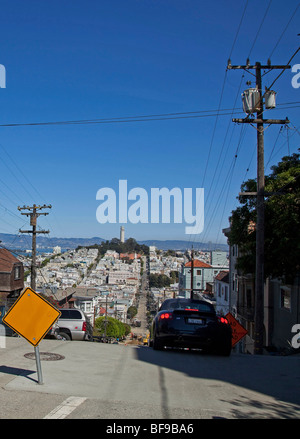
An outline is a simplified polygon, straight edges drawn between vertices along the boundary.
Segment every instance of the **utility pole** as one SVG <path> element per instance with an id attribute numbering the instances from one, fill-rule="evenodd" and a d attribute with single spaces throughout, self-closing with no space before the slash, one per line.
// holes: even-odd
<path id="1" fill-rule="evenodd" d="M 193 284 L 194 268 L 194 251 L 192 246 L 191 259 L 191 293 L 190 298 L 193 299 L 194 299 L 194 291 Z"/>
<path id="2" fill-rule="evenodd" d="M 232 66 L 229 59 L 227 69 L 243 69 L 246 71 L 255 70 L 256 85 L 256 89 L 259 95 L 258 102 L 253 112 L 256 112 L 256 119 L 251 118 L 251 113 L 244 119 L 233 119 L 232 122 L 256 124 L 257 136 L 257 193 L 245 193 L 239 194 L 249 196 L 256 195 L 256 210 L 257 214 L 256 231 L 256 264 L 255 287 L 255 302 L 254 325 L 254 354 L 262 354 L 263 350 L 264 324 L 264 228 L 265 230 L 264 211 L 265 183 L 264 170 L 264 124 L 272 125 L 273 124 L 288 124 L 290 120 L 267 119 L 263 119 L 263 99 L 267 91 L 271 91 L 269 87 L 263 95 L 262 90 L 262 79 L 261 70 L 267 70 L 280 69 L 282 70 L 290 68 L 289 64 L 284 66 L 280 65 L 272 66 L 269 60 L 266 66 L 257 61 L 255 65 L 251 65 L 247 59 L 247 65 Z"/>
<path id="3" fill-rule="evenodd" d="M 31 275 L 31 287 L 35 292 L 36 286 L 36 235 L 40 233 L 44 234 L 49 233 L 49 231 L 43 230 L 36 230 L 37 224 L 37 218 L 41 215 L 49 215 L 46 213 L 38 212 L 43 209 L 48 209 L 52 207 L 51 205 L 38 206 L 34 204 L 33 206 L 28 206 L 18 207 L 18 211 L 26 210 L 29 212 L 21 213 L 23 215 L 30 216 L 30 225 L 32 226 L 32 230 L 19 230 L 20 233 L 28 233 L 32 234 L 32 252 Z"/>

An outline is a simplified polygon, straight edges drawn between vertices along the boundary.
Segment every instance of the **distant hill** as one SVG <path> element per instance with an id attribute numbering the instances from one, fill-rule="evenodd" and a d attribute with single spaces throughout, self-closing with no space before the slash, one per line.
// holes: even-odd
<path id="1" fill-rule="evenodd" d="M 63 238 L 49 237 L 45 236 L 37 236 L 37 244 L 38 248 L 46 248 L 48 249 L 57 246 L 61 247 L 63 249 L 73 249 L 79 246 L 89 246 L 95 244 L 102 244 L 100 243 L 107 240 L 98 237 L 88 238 Z M 26 234 L 19 235 L 7 234 L 0 233 L 0 241 L 2 241 L 0 244 L 1 246 L 6 247 L 10 249 L 17 249 L 22 250 L 31 249 L 31 236 Z"/>
<path id="2" fill-rule="evenodd" d="M 192 242 L 181 240 L 148 240 L 144 241 L 136 241 L 140 244 L 150 246 L 154 246 L 158 249 L 163 250 L 180 250 L 184 251 L 191 248 L 192 244 L 195 250 L 199 249 L 204 250 L 217 250 L 228 251 L 228 246 L 224 244 L 205 243 L 197 242 Z M 43 248 L 48 249 L 58 246 L 64 249 L 74 249 L 80 246 L 89 246 L 100 243 L 107 240 L 99 237 L 85 238 L 62 238 L 44 236 L 37 236 L 37 245 L 39 249 Z M 0 245 L 12 250 L 24 250 L 31 249 L 31 236 L 23 234 L 20 235 L 0 233 Z"/>

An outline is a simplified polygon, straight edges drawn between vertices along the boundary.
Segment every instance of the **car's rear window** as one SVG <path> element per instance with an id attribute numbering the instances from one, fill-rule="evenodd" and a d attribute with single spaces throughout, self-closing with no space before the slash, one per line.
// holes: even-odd
<path id="1" fill-rule="evenodd" d="M 166 302 L 162 304 L 161 309 L 165 310 L 169 310 L 174 309 L 178 310 L 197 309 L 198 311 L 205 312 L 211 312 L 215 313 L 214 308 L 211 304 L 207 303 L 199 302 L 192 302 L 188 300 L 174 300 L 166 301 Z"/>
<path id="2" fill-rule="evenodd" d="M 60 318 L 65 319 L 82 319 L 82 315 L 81 315 L 80 311 L 76 310 L 62 309 L 61 312 L 62 314 Z"/>

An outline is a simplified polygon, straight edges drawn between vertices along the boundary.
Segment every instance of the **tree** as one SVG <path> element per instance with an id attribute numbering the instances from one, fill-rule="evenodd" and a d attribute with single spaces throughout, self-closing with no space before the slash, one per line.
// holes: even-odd
<path id="1" fill-rule="evenodd" d="M 127 326 L 118 320 L 111 317 L 107 317 L 106 330 L 106 336 L 109 337 L 117 338 L 121 338 L 126 334 L 128 330 Z M 105 334 L 105 317 L 100 317 L 95 320 L 95 327 L 97 331 L 101 334 Z"/>
<path id="2" fill-rule="evenodd" d="M 288 283 L 292 282 L 297 274 L 300 255 L 300 154 L 294 154 L 282 158 L 281 162 L 271 167 L 272 173 L 265 177 L 265 190 L 266 194 L 265 207 L 265 254 L 264 269 L 265 277 L 274 277 L 281 278 Z M 240 253 L 237 262 L 237 267 L 243 273 L 255 273 L 255 257 L 256 235 L 255 227 L 256 221 L 256 197 L 239 196 L 239 200 L 242 205 L 232 212 L 229 241 L 231 245 L 238 244 Z M 241 186 L 241 192 L 251 192 L 256 191 L 256 180 L 249 180 Z"/>
<path id="3" fill-rule="evenodd" d="M 161 288 L 165 287 L 169 287 L 171 283 L 171 278 L 166 275 L 162 274 L 150 274 L 149 279 L 149 284 L 150 288 L 152 287 Z"/>
<path id="4" fill-rule="evenodd" d="M 179 275 L 178 271 L 171 271 L 170 274 L 171 279 L 171 283 L 177 283 L 179 280 Z"/>
<path id="5" fill-rule="evenodd" d="M 127 316 L 130 320 L 131 319 L 137 314 L 137 308 L 134 306 L 130 306 L 127 311 Z"/>
<path id="6" fill-rule="evenodd" d="M 145 245 L 141 245 L 136 242 L 134 238 L 128 238 L 123 244 L 118 238 L 114 238 L 110 241 L 104 241 L 100 244 L 95 244 L 84 248 L 97 248 L 99 253 L 99 257 L 103 256 L 107 250 L 113 250 L 119 253 L 139 253 L 147 255 L 149 254 L 149 247 Z M 83 247 L 79 246 L 78 245 L 77 250 Z"/>

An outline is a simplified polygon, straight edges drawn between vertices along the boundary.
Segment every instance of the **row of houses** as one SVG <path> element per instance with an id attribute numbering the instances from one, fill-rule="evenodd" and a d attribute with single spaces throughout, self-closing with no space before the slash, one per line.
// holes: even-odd
<path id="1" fill-rule="evenodd" d="M 92 323 L 99 316 L 107 315 L 118 319 L 123 322 L 127 322 L 127 314 L 128 308 L 134 304 L 139 289 L 140 269 L 140 262 L 134 257 L 132 263 L 128 264 L 119 260 L 116 261 L 109 253 L 104 258 L 100 259 L 92 272 L 91 277 L 94 281 L 94 285 L 67 286 L 61 289 L 56 283 L 46 282 L 36 291 L 44 294 L 60 308 L 79 308 L 83 310 Z M 30 286 L 24 280 L 24 264 L 6 249 L 0 249 L 0 305 L 7 310 L 20 295 L 26 286 Z M 95 255 L 90 255 L 93 262 L 95 259 Z M 50 262 L 48 270 L 53 270 Z M 101 278 L 95 277 L 95 273 L 98 273 Z M 80 255 L 76 255 L 76 261 L 77 263 Z M 67 261 L 63 260 L 62 265 Z M 58 264 L 58 260 L 54 263 Z M 128 255 L 124 257 L 127 259 Z"/>
<path id="2" fill-rule="evenodd" d="M 95 263 L 93 267 L 84 278 L 79 285 L 53 291 L 50 287 L 44 289 L 45 294 L 50 297 L 53 293 L 53 298 L 58 302 L 59 306 L 68 308 L 73 307 L 78 308 L 85 312 L 92 324 L 97 317 L 107 315 L 115 318 L 127 324 L 127 311 L 135 302 L 139 289 L 141 265 L 139 255 L 119 254 L 114 251 L 108 250 L 104 256 Z"/>
<path id="3" fill-rule="evenodd" d="M 205 262 L 202 260 L 195 258 L 193 264 L 193 275 L 192 272 L 192 262 L 190 261 L 182 265 L 181 271 L 179 274 L 179 295 L 183 297 L 190 297 L 192 286 L 194 292 L 201 296 L 203 296 L 211 299 L 215 297 L 215 280 L 219 273 L 225 270 L 228 270 L 228 265 L 227 252 L 222 252 L 214 251 L 210 253 L 210 263 Z"/>

